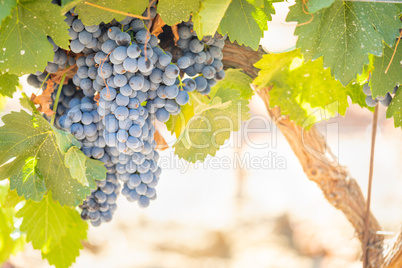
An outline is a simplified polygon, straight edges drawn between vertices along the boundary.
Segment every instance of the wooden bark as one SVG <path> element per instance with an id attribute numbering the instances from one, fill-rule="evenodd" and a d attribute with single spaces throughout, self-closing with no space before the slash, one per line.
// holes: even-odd
<path id="1" fill-rule="evenodd" d="M 355 179 L 353 179 L 346 168 L 338 164 L 336 158 L 331 152 L 326 143 L 327 142 L 314 125 L 308 132 L 304 130 L 286 117 L 281 115 L 279 107 L 271 108 L 269 104 L 269 88 L 263 88 L 257 92 L 264 102 L 269 115 L 276 124 L 287 140 L 302 166 L 304 171 L 309 179 L 317 184 L 322 191 L 326 199 L 336 208 L 342 211 L 348 220 L 354 227 L 357 235 L 362 244 L 362 249 L 366 248 L 363 241 L 366 202 L 364 196 L 360 188 Z M 384 246 L 384 237 L 377 232 L 382 230 L 378 222 L 374 216 L 370 214 L 368 231 L 369 235 L 368 244 L 368 263 L 369 267 L 402 267 L 402 235 L 401 233 L 394 243 L 388 246 Z M 258 74 L 258 70 L 252 65 L 261 58 L 264 53 L 261 49 L 257 51 L 228 42 L 226 42 L 223 52 L 224 55 L 223 62 L 226 68 L 239 68 L 254 79 Z"/>

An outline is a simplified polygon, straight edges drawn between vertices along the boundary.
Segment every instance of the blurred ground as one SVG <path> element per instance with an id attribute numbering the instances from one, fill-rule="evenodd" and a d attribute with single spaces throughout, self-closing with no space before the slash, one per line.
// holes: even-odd
<path id="1" fill-rule="evenodd" d="M 176 159 L 171 166 L 165 166 L 160 183 L 157 188 L 158 198 L 145 210 L 120 198 L 119 207 L 112 223 L 89 229 L 89 239 L 73 267 L 136 267 L 180 268 L 184 267 L 277 268 L 310 268 L 361 267 L 359 260 L 361 250 L 353 229 L 344 216 L 327 202 L 316 185 L 307 179 L 300 165 L 283 136 L 271 125 L 265 131 L 250 134 L 248 144 L 244 139 L 244 132 L 233 135 L 230 145 L 218 152 L 217 159 L 230 159 L 231 166 L 226 168 L 215 168 L 211 163 L 206 166 L 191 166 L 185 171 L 170 149 L 161 153 L 162 159 Z M 401 148 L 402 134 L 401 129 L 394 129 L 392 120 L 385 120 L 385 111 L 381 110 L 377 137 L 372 198 L 372 210 L 385 231 L 397 232 L 402 220 L 401 208 L 402 202 Z M 328 143 L 339 159 L 340 164 L 347 166 L 365 193 L 367 188 L 371 122 L 372 113 L 354 105 L 347 111 L 347 118 L 340 117 L 319 124 L 320 131 L 326 134 Z M 282 4 L 277 9 L 278 14 L 269 25 L 269 35 L 262 40 L 267 51 L 281 51 L 294 46 L 293 27 L 283 23 L 288 8 Z M 41 260 L 41 254 L 28 246 L 26 251 L 12 257 L 9 262 L 16 267 L 48 267 L 47 262 Z M 237 156 L 265 157 L 272 164 L 264 168 L 253 167 L 239 168 L 232 167 Z M 267 117 L 263 102 L 255 95 L 250 106 L 252 115 Z M 263 121 L 255 120 L 247 129 L 264 127 Z M 8 102 L 7 110 L 18 110 L 17 101 Z M 168 141 L 172 139 L 165 130 L 164 134 Z M 269 145 L 262 148 L 257 148 L 268 141 Z"/>

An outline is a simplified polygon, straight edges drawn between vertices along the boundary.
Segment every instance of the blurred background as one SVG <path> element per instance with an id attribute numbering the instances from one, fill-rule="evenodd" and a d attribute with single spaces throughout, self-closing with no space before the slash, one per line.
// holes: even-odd
<path id="1" fill-rule="evenodd" d="M 261 267 L 278 268 L 297 267 L 304 268 L 361 267 L 361 255 L 360 244 L 352 227 L 341 212 L 332 207 L 325 199 L 317 186 L 308 180 L 287 142 L 268 117 L 263 102 L 255 95 L 250 104 L 253 121 L 243 125 L 243 129 L 234 135 L 224 148 L 220 150 L 215 158 L 225 164 L 220 167 L 207 159 L 205 164 L 191 165 L 174 157 L 172 148 L 160 152 L 163 162 L 163 172 L 157 190 L 158 198 L 146 209 L 140 209 L 137 204 L 132 204 L 121 197 L 118 202 L 119 207 L 112 222 L 96 228 L 89 227 L 89 240 L 84 243 L 84 249 L 72 267 L 159 267 L 163 268 L 200 267 L 226 267 L 230 268 Z M 389 238 L 398 231 L 402 222 L 402 202 L 402 131 L 393 127 L 393 120 L 385 120 L 385 110 L 380 105 L 379 124 L 376 145 L 371 209 L 385 231 L 389 232 Z M 333 152 L 338 156 L 340 164 L 347 167 L 366 194 L 368 177 L 372 113 L 350 103 L 346 118 L 339 117 L 318 124 Z M 277 13 L 269 24 L 269 30 L 262 40 L 263 47 L 270 52 L 279 52 L 293 47 L 297 39 L 293 34 L 295 24 L 284 22 L 291 2 L 275 4 Z M 48 262 L 41 260 L 41 255 L 28 244 L 26 250 L 8 260 L 7 267 L 49 267 Z M 265 166 L 241 166 L 240 162 L 255 157 L 266 159 Z M 2 114 L 20 109 L 17 92 L 13 100 L 8 101 Z M 160 129 L 167 142 L 171 143 L 175 140 L 162 125 Z M 22 84 L 28 96 L 34 91 L 21 79 Z"/>

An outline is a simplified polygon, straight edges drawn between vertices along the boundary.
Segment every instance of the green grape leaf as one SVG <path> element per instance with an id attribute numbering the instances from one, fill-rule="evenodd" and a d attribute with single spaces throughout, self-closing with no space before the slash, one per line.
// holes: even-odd
<path id="1" fill-rule="evenodd" d="M 374 57 L 374 69 L 372 72 L 370 79 L 370 84 L 373 97 L 381 96 L 385 96 L 387 92 L 392 93 L 394 87 L 398 84 L 402 84 L 402 73 L 401 69 L 402 53 L 402 46 L 399 45 L 395 53 L 395 55 L 389 68 L 387 73 L 385 73 L 388 66 L 391 61 L 392 56 L 395 50 L 385 45 L 384 54 L 382 57 Z"/>
<path id="2" fill-rule="evenodd" d="M 52 127 L 53 132 L 54 131 L 56 139 L 56 144 L 57 142 L 58 147 L 62 153 L 66 153 L 71 146 L 75 146 L 79 148 L 81 148 L 81 144 L 80 143 L 71 133 L 61 130 L 57 129 L 54 127 Z"/>
<path id="3" fill-rule="evenodd" d="M 300 48 L 306 60 L 314 60 L 323 56 L 324 67 L 330 67 L 331 73 L 336 79 L 340 80 L 343 85 L 349 84 L 356 76 L 356 74 L 361 74 L 364 65 L 369 63 L 369 53 L 381 57 L 383 50 L 383 41 L 390 45 L 394 43 L 396 37 L 399 36 L 399 29 L 402 25 L 398 16 L 398 8 L 393 4 L 340 1 L 336 1 L 328 8 L 322 9 L 312 15 L 304 13 L 301 0 L 292 6 L 286 21 L 296 21 L 300 24 L 305 23 L 296 27 L 295 35 L 299 36 L 296 47 Z"/>
<path id="4" fill-rule="evenodd" d="M 241 92 L 237 89 L 224 88 L 216 86 L 212 88 L 209 98 L 196 93 L 192 94 L 195 115 L 190 118 L 185 125 L 185 129 L 181 128 L 181 133 L 173 147 L 176 155 L 190 162 L 203 161 L 209 155 L 214 156 L 219 149 L 230 136 L 231 132 L 239 130 L 241 122 L 249 119 L 249 115 L 248 100 L 241 99 Z M 180 125 L 176 123 L 175 131 Z"/>
<path id="5" fill-rule="evenodd" d="M 187 21 L 190 19 L 190 15 L 199 11 L 200 5 L 201 0 L 160 0 L 158 3 L 158 12 L 164 22 L 169 25 L 173 25 L 182 21 Z"/>
<path id="6" fill-rule="evenodd" d="M 247 2 L 254 6 L 258 8 L 264 8 L 264 0 L 247 0 Z"/>
<path id="7" fill-rule="evenodd" d="M 85 25 L 97 25 L 103 22 L 107 23 L 115 19 L 118 21 L 122 20 L 127 16 L 112 12 L 114 10 L 116 11 L 129 13 L 135 15 L 141 15 L 145 11 L 149 4 L 149 0 L 136 0 L 134 4 L 132 0 L 90 0 L 78 4 L 74 11 L 78 14 L 79 17 Z M 102 8 L 95 7 L 87 4 L 84 4 L 88 2 L 96 5 Z M 109 9 L 110 10 L 105 10 L 101 8 Z"/>
<path id="8" fill-rule="evenodd" d="M 60 242 L 53 247 L 49 249 L 42 249 L 42 257 L 48 260 L 49 264 L 54 265 L 58 268 L 69 268 L 79 255 L 79 250 L 83 248 L 81 241 L 87 238 L 87 232 L 88 226 L 86 222 L 81 219 L 79 214 L 76 210 L 70 209 L 66 212 L 68 219 L 68 225 L 66 229 L 65 235 L 61 237 Z"/>
<path id="9" fill-rule="evenodd" d="M 46 189 L 52 191 L 53 199 L 59 201 L 61 205 L 76 206 L 80 204 L 90 192 L 90 187 L 86 187 L 81 184 L 71 176 L 70 171 L 64 164 L 64 153 L 60 151 L 57 141 L 57 136 L 53 130 L 52 126 L 40 115 L 36 114 L 31 115 L 23 110 L 19 112 L 12 112 L 2 117 L 4 124 L 0 129 L 0 168 L 0 179 L 11 177 L 17 180 L 24 180 L 21 173 L 18 172 L 26 165 L 26 161 L 32 157 L 37 159 L 36 168 L 38 174 L 42 174 Z M 25 196 L 32 194 L 32 188 L 24 187 L 26 191 Z"/>
<path id="10" fill-rule="evenodd" d="M 402 90 L 398 89 L 389 106 L 387 109 L 386 116 L 386 118 L 391 118 L 392 116 L 394 120 L 394 124 L 395 128 L 400 127 L 402 127 Z"/>
<path id="11" fill-rule="evenodd" d="M 73 209 L 62 205 L 52 200 L 51 194 L 48 194 L 39 202 L 28 200 L 24 206 L 17 212 L 16 217 L 23 218 L 20 229 L 27 234 L 27 241 L 32 243 L 34 249 L 42 249 L 42 247 L 50 248 L 59 243 L 60 243 L 61 239 L 66 233 L 69 223 L 68 211 Z"/>
<path id="12" fill-rule="evenodd" d="M 96 188 L 95 180 L 102 180 L 106 179 L 107 170 L 104 165 L 101 161 L 95 160 L 88 158 L 78 147 L 74 146 L 67 151 L 65 158 L 65 165 L 69 168 L 71 176 L 76 179 L 82 184 L 91 188 Z"/>
<path id="13" fill-rule="evenodd" d="M 253 82 L 251 78 L 240 69 L 228 69 L 227 71 L 226 69 L 225 79 L 224 79 L 220 81 L 216 84 L 216 87 L 226 88 L 237 89 L 241 92 L 241 96 L 239 96 L 243 99 L 251 99 L 251 98 L 254 94 L 254 92 L 251 87 L 252 82 Z"/>
<path id="14" fill-rule="evenodd" d="M 5 18 L 10 15 L 12 8 L 13 8 L 17 5 L 17 1 L 15 0 L 0 0 L 0 7 L 1 5 L 0 14 L 0 25 L 4 18 Z"/>
<path id="15" fill-rule="evenodd" d="M 62 8 L 62 14 L 64 14 L 68 12 L 70 10 L 75 7 L 80 3 L 83 1 L 81 0 L 61 0 Z"/>
<path id="16" fill-rule="evenodd" d="M 331 76 L 329 69 L 324 69 L 322 65 L 322 57 L 314 61 L 304 62 L 299 49 L 291 52 L 264 55 L 262 59 L 254 65 L 261 70 L 259 75 L 253 82 L 260 87 L 271 87 L 270 94 L 270 103 L 271 107 L 279 106 L 283 115 L 289 115 L 289 119 L 294 121 L 299 125 L 307 129 L 315 123 L 324 119 L 326 120 L 338 113 L 344 116 L 348 105 L 347 98 L 350 94 L 356 101 L 356 95 L 362 90 L 360 85 L 356 84 L 351 84 L 345 88 L 341 84 Z"/>
<path id="17" fill-rule="evenodd" d="M 105 180 L 106 178 L 107 169 L 106 168 L 103 163 L 103 162 L 96 160 L 88 158 L 87 157 L 86 164 L 86 175 L 85 175 L 90 183 L 94 182 L 96 180 Z"/>
<path id="18" fill-rule="evenodd" d="M 346 90 L 347 94 L 351 99 L 353 104 L 357 104 L 362 108 L 366 108 L 371 111 L 374 111 L 374 107 L 371 107 L 367 106 L 365 99 L 366 99 L 366 96 L 363 91 L 362 86 L 357 83 L 356 84 L 350 85 L 346 87 Z"/>
<path id="19" fill-rule="evenodd" d="M 6 96 L 12 98 L 14 93 L 16 92 L 17 87 L 19 84 L 18 76 L 13 74 L 6 73 L 2 74 L 0 72 L 0 95 Z"/>
<path id="20" fill-rule="evenodd" d="M 10 235 L 12 235 L 11 234 L 13 230 L 13 222 L 12 218 L 8 217 L 7 216 L 4 210 L 5 209 L 0 208 L 0 231 L 1 229 L 0 236 L 0 245 L 2 245 L 2 247 L 0 247 L 0 263 L 2 263 L 8 259 L 12 252 L 12 246 L 13 241 Z"/>
<path id="21" fill-rule="evenodd" d="M 201 4 L 201 6 L 198 13 L 195 13 L 192 18 L 194 29 L 200 39 L 204 36 L 208 36 L 209 35 L 214 36 L 214 35 L 218 29 L 219 25 L 227 10 L 232 0 L 223 0 L 219 1 L 213 0 L 204 0 Z"/>
<path id="22" fill-rule="evenodd" d="M 78 148 L 78 147 L 74 146 L 69 149 L 65 155 L 65 159 L 64 160 L 66 167 L 68 167 L 70 171 L 71 176 L 76 179 L 82 184 L 86 186 L 89 186 L 89 182 L 86 176 L 86 161 L 88 157 Z"/>
<path id="23" fill-rule="evenodd" d="M 13 208 L 19 203 L 25 200 L 23 197 L 19 196 L 16 190 L 12 190 L 8 189 L 7 196 L 6 194 L 4 202 L 0 202 L 3 208 Z"/>
<path id="24" fill-rule="evenodd" d="M 187 122 L 195 115 L 194 109 L 194 105 L 193 106 L 190 100 L 190 102 L 183 106 L 181 106 L 181 110 L 180 114 L 172 116 L 172 114 L 169 119 L 166 123 L 167 129 L 171 132 L 172 136 L 174 133 L 177 137 L 179 137 L 186 127 Z"/>
<path id="25" fill-rule="evenodd" d="M 17 2 L 17 7 L 13 9 L 12 14 L 3 21 L 0 31 L 0 70 L 4 72 L 8 72 L 19 76 L 28 73 L 34 73 L 38 70 L 43 70 L 46 66 L 48 61 L 52 61 L 54 56 L 53 47 L 47 39 L 49 35 L 57 45 L 65 49 L 69 47 L 69 38 L 68 30 L 69 26 L 64 21 L 65 17 L 61 13 L 61 7 L 53 4 L 50 1 L 44 0 L 31 1 L 27 0 L 22 0 Z"/>
<path id="26" fill-rule="evenodd" d="M 335 0 L 310 0 L 307 2 L 308 12 L 310 13 L 314 13 L 324 8 L 328 8 L 329 7 L 333 4 Z"/>
<path id="27" fill-rule="evenodd" d="M 82 249 L 81 240 L 86 238 L 87 226 L 86 222 L 82 221 L 78 212 L 73 208 L 62 206 L 53 200 L 51 194 L 48 194 L 38 203 L 29 200 L 16 214 L 17 217 L 23 218 L 20 229 L 27 234 L 26 240 L 32 243 L 34 249 L 40 249 L 42 252 L 42 257 L 48 259 L 49 263 L 59 267 L 67 267 L 73 263 L 79 254 L 79 250 Z"/>
<path id="28" fill-rule="evenodd" d="M 267 21 L 272 19 L 270 15 L 275 13 L 271 3 L 267 3 L 263 9 L 257 8 L 245 0 L 232 0 L 220 24 L 220 30 L 221 34 L 228 34 L 229 38 L 232 42 L 236 41 L 241 45 L 243 44 L 257 50 L 259 45 L 261 37 L 263 37 L 263 33 L 268 29 Z"/>
<path id="29" fill-rule="evenodd" d="M 10 189 L 13 190 L 15 189 L 20 196 L 24 196 L 25 199 L 31 199 L 37 202 L 41 200 L 46 192 L 45 182 L 37 167 L 38 161 L 38 157 L 26 156 L 25 163 L 20 169 L 16 175 L 12 175 L 10 179 Z"/>

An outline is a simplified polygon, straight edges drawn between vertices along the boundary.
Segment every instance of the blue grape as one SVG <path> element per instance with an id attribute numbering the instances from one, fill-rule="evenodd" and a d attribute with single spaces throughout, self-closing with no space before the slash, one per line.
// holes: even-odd
<path id="1" fill-rule="evenodd" d="M 127 80 L 126 76 L 120 74 L 116 74 L 118 75 L 115 75 L 114 80 L 114 84 L 118 87 L 122 87 L 127 84 Z"/>
<path id="2" fill-rule="evenodd" d="M 180 105 L 184 105 L 188 103 L 189 99 L 189 94 L 185 91 L 180 91 L 177 96 L 175 100 L 176 100 L 176 102 Z"/>
<path id="3" fill-rule="evenodd" d="M 127 58 L 127 48 L 123 46 L 118 46 L 120 47 L 115 48 L 112 54 L 114 58 L 120 61 L 124 61 L 125 58 Z"/>
<path id="4" fill-rule="evenodd" d="M 121 120 L 126 120 L 124 119 L 128 118 L 129 112 L 128 108 L 124 106 L 120 106 L 116 109 L 115 113 L 116 119 Z"/>
<path id="5" fill-rule="evenodd" d="M 155 114 L 158 121 L 163 122 L 163 123 L 167 121 L 168 121 L 168 120 L 170 116 L 169 112 L 164 108 L 161 108 L 157 110 Z"/>
<path id="6" fill-rule="evenodd" d="M 116 95 L 116 90 L 114 88 L 110 87 L 106 87 L 101 90 L 100 95 L 104 100 L 111 101 L 115 99 Z"/>
<path id="7" fill-rule="evenodd" d="M 177 86 L 175 85 L 171 85 L 173 86 L 169 86 L 165 87 L 164 92 L 166 96 L 166 98 L 171 99 L 173 99 L 177 97 L 179 92 L 179 90 Z"/>
<path id="8" fill-rule="evenodd" d="M 124 32 L 122 32 L 117 34 L 115 40 L 117 44 L 117 45 L 122 46 L 126 46 L 130 44 L 131 40 L 131 39 L 130 35 Z"/>
<path id="9" fill-rule="evenodd" d="M 133 58 L 129 57 L 130 58 L 126 58 L 123 62 L 123 66 L 125 70 L 133 73 L 137 71 L 138 69 L 138 67 L 137 60 Z"/>

